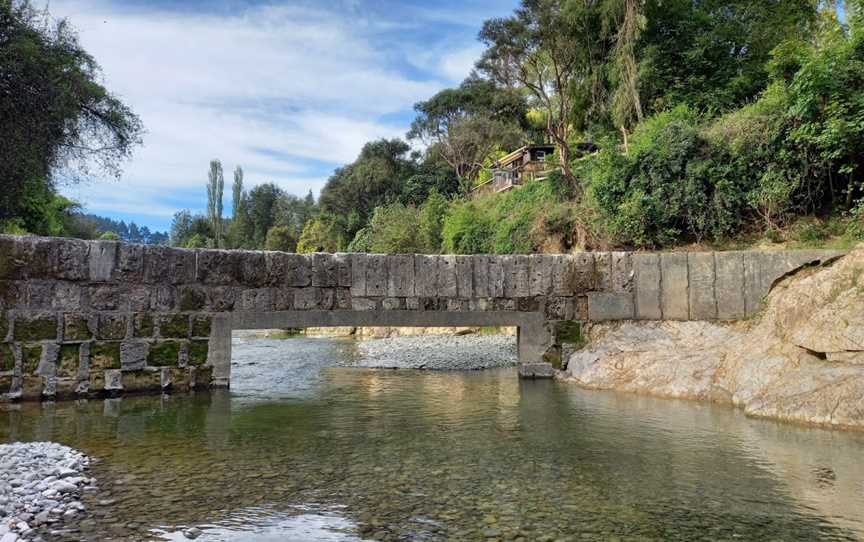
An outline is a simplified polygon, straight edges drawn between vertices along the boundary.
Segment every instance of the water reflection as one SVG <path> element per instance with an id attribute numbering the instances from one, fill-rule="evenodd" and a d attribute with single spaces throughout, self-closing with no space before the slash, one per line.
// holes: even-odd
<path id="1" fill-rule="evenodd" d="M 103 490 L 86 503 L 91 514 L 81 528 L 87 540 L 175 539 L 184 528 L 200 526 L 209 540 L 276 540 L 346 540 L 608 539 L 691 540 L 852 540 L 864 534 L 864 473 L 860 462 L 864 436 L 798 427 L 746 418 L 737 411 L 693 403 L 581 390 L 559 382 L 519 381 L 512 369 L 469 373 L 355 370 L 351 341 L 294 339 L 286 341 L 236 342 L 233 391 L 47 405 L 26 404 L 1 407 L 0 440 L 54 440 L 81 449 L 100 460 L 92 469 Z M 317 502 L 315 510 L 299 508 Z"/>

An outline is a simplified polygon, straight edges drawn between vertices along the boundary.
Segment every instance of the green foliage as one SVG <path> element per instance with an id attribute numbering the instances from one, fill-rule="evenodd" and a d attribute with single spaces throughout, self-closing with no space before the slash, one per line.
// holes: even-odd
<path id="1" fill-rule="evenodd" d="M 109 231 L 102 233 L 99 237 L 100 240 L 119 241 L 120 239 L 119 235 L 112 231 Z"/>
<path id="2" fill-rule="evenodd" d="M 418 238 L 419 244 L 423 252 L 436 253 L 440 251 L 442 244 L 442 234 L 443 226 L 449 203 L 445 197 L 433 190 L 420 209 L 418 220 Z"/>
<path id="3" fill-rule="evenodd" d="M 273 251 L 294 252 L 297 246 L 297 236 L 294 229 L 288 226 L 274 226 L 267 232 L 265 244 L 265 250 Z"/>
<path id="4" fill-rule="evenodd" d="M 326 214 L 322 214 L 315 218 L 310 220 L 305 224 L 298 241 L 296 251 L 300 253 L 329 252 L 333 253 L 339 251 L 342 247 L 344 240 L 341 236 L 337 222 L 332 215 Z"/>
<path id="5" fill-rule="evenodd" d="M 443 242 L 442 247 L 444 253 L 453 254 L 481 254 L 491 252 L 491 236 L 493 228 L 488 219 L 474 201 L 456 201 L 451 206 L 444 220 L 442 234 Z"/>
<path id="6" fill-rule="evenodd" d="M 129 157 L 134 147 L 139 144 L 142 127 L 137 116 L 100 84 L 101 75 L 98 63 L 79 45 L 76 33 L 65 20 L 52 21 L 45 11 L 38 11 L 27 1 L 0 1 L 0 99 L 0 183 L 0 222 L 19 219 L 18 226 L 33 233 L 54 235 L 62 233 L 62 221 L 49 206 L 66 205 L 55 199 L 54 179 L 75 180 L 89 176 L 94 170 L 119 176 L 121 162 Z"/>
<path id="7" fill-rule="evenodd" d="M 376 208 L 368 228 L 368 251 L 375 253 L 416 253 L 423 252 L 425 247 L 421 246 L 418 226 L 419 212 L 416 208 L 406 206 L 400 203 Z"/>

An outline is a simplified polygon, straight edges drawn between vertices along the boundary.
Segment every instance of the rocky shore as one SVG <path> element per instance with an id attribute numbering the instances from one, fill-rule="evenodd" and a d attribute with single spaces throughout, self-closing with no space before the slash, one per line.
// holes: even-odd
<path id="1" fill-rule="evenodd" d="M 507 335 L 427 335 L 418 337 L 404 336 L 365 340 L 358 343 L 357 367 L 438 370 L 474 370 L 514 366 L 518 364 L 518 358 L 515 338 Z"/>
<path id="2" fill-rule="evenodd" d="M 45 535 L 55 537 L 75 532 L 76 519 L 81 516 L 85 508 L 80 499 L 82 491 L 96 490 L 95 480 L 85 475 L 90 461 L 87 456 L 68 447 L 50 442 L 0 444 L 0 542 L 39 541 Z"/>
<path id="3" fill-rule="evenodd" d="M 864 249 L 859 249 L 831 264 L 803 269 L 773 287 L 762 314 L 749 321 L 726 324 L 703 322 L 627 322 L 594 324 L 587 332 L 588 345 L 570 357 L 562 378 L 586 387 L 730 404 L 741 408 L 749 415 L 816 425 L 864 430 Z"/>

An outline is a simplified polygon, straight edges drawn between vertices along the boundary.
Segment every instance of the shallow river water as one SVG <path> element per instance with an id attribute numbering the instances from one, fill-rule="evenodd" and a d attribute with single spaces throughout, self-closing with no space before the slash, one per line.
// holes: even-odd
<path id="1" fill-rule="evenodd" d="M 864 435 L 815 429 L 747 418 L 732 409 L 581 389 L 554 381 L 518 381 L 514 368 L 472 372 L 433 372 L 356 369 L 351 340 L 298 338 L 285 340 L 235 340 L 232 391 L 48 404 L 0 405 L 0 441 L 52 440 L 77 448 L 97 459 L 90 472 L 99 480 L 100 492 L 86 497 L 88 515 L 75 537 L 91 540 L 185 540 L 182 531 L 195 526 L 203 532 L 198 541 L 514 540 L 856 540 L 864 538 Z"/>

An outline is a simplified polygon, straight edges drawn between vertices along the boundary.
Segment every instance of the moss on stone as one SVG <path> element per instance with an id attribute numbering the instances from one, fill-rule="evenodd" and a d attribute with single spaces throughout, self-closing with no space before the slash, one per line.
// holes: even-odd
<path id="1" fill-rule="evenodd" d="M 562 321 L 557 323 L 555 331 L 558 342 L 564 344 L 569 344 L 579 346 L 583 345 L 585 341 L 582 331 L 581 323 L 576 321 Z"/>
<path id="2" fill-rule="evenodd" d="M 25 317 L 17 316 L 14 326 L 14 339 L 17 341 L 27 341 L 56 340 L 57 336 L 57 318 L 51 315 L 43 315 L 45 316 Z"/>
<path id="3" fill-rule="evenodd" d="M 206 298 L 204 292 L 194 287 L 185 287 L 180 290 L 179 297 L 179 306 L 181 311 L 192 311 L 201 310 L 206 305 Z"/>
<path id="4" fill-rule="evenodd" d="M 208 315 L 196 315 L 193 317 L 192 330 L 192 337 L 209 337 L 211 333 L 212 317 Z"/>
<path id="5" fill-rule="evenodd" d="M 30 344 L 22 346 L 22 370 L 23 374 L 35 374 L 40 364 L 42 352 L 42 345 L 38 344 Z"/>
<path id="6" fill-rule="evenodd" d="M 57 377 L 69 377 L 76 376 L 78 372 L 80 346 L 76 344 L 65 344 L 61 346 L 59 357 L 59 365 L 57 371 Z"/>
<path id="7" fill-rule="evenodd" d="M 195 388 L 209 388 L 211 384 L 212 378 L 212 366 L 199 366 L 194 368 Z"/>
<path id="8" fill-rule="evenodd" d="M 0 344 L 0 372 L 9 371 L 13 371 L 15 362 L 14 357 L 14 351 L 11 344 Z"/>
<path id="9" fill-rule="evenodd" d="M 180 341 L 158 341 L 150 346 L 148 357 L 148 366 L 175 366 L 179 365 Z"/>
<path id="10" fill-rule="evenodd" d="M 0 341 L 5 340 L 9 328 L 8 323 L 8 319 L 5 312 L 0 312 Z"/>
<path id="11" fill-rule="evenodd" d="M 133 323 L 133 336 L 136 338 L 146 338 L 153 337 L 155 332 L 155 326 L 152 314 L 146 313 L 139 313 L 134 316 Z"/>
<path id="12" fill-rule="evenodd" d="M 90 370 L 118 369 L 121 367 L 120 360 L 120 342 L 108 342 L 98 341 L 91 344 L 90 351 Z"/>
<path id="13" fill-rule="evenodd" d="M 92 339 L 92 333 L 89 327 L 88 321 L 83 315 L 77 314 L 66 314 L 64 317 L 64 341 L 84 341 Z"/>
<path id="14" fill-rule="evenodd" d="M 175 314 L 171 315 L 164 315 L 159 318 L 159 332 L 161 337 L 166 338 L 187 338 L 189 334 L 189 316 L 182 314 Z"/>
<path id="15" fill-rule="evenodd" d="M 7 393 L 11 390 L 13 378 L 12 375 L 7 375 L 5 376 L 0 376 L 0 394 Z"/>
<path id="16" fill-rule="evenodd" d="M 124 372 L 121 378 L 124 391 L 130 392 L 157 391 L 161 389 L 161 371 L 142 370 L 140 371 L 132 371 Z"/>
<path id="17" fill-rule="evenodd" d="M 203 365 L 207 362 L 207 359 L 209 347 L 209 341 L 205 340 L 198 340 L 196 341 L 191 341 L 189 345 L 189 363 L 196 366 Z"/>
<path id="18" fill-rule="evenodd" d="M 98 338 L 103 339 L 111 339 L 118 340 L 126 337 L 127 320 L 125 315 L 115 314 L 103 314 L 99 316 L 98 325 Z"/>

